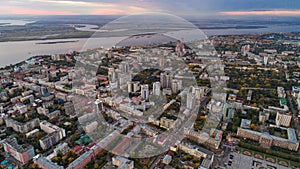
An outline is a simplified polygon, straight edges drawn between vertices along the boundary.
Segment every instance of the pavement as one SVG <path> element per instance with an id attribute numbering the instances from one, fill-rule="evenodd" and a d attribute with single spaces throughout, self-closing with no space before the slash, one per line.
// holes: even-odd
<path id="1" fill-rule="evenodd" d="M 245 155 L 241 153 L 233 152 L 230 154 L 233 155 L 233 158 L 231 159 L 228 158 L 228 161 L 232 161 L 232 165 L 227 167 L 229 167 L 229 169 L 257 169 L 261 168 L 274 169 L 289 169 L 289 167 L 282 166 L 278 164 L 269 162 L 264 160 L 258 159 L 254 157 Z"/>

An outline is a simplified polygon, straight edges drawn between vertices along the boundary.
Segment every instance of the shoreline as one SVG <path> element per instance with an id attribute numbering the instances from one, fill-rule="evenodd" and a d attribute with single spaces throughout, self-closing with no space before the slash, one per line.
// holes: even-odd
<path id="1" fill-rule="evenodd" d="M 39 45 L 48 44 L 57 44 L 68 43 L 72 43 L 79 42 L 79 40 L 70 40 L 68 41 L 61 41 L 47 42 L 43 42 L 35 43 Z"/>

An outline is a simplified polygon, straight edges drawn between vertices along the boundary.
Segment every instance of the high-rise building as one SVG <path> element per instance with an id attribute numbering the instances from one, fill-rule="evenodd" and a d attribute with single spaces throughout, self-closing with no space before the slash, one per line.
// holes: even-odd
<path id="1" fill-rule="evenodd" d="M 171 83 L 171 87 L 172 93 L 176 93 L 182 89 L 182 81 L 181 80 L 173 79 Z"/>
<path id="2" fill-rule="evenodd" d="M 138 82 L 134 82 L 133 85 L 133 92 L 136 92 L 140 90 L 140 83 Z"/>
<path id="3" fill-rule="evenodd" d="M 148 84 L 144 84 L 146 85 L 141 85 L 141 97 L 146 100 L 148 99 L 149 95 L 149 88 Z"/>
<path id="4" fill-rule="evenodd" d="M 159 67 L 162 68 L 165 66 L 165 57 L 163 56 L 162 55 L 159 59 Z"/>
<path id="5" fill-rule="evenodd" d="M 122 73 L 118 73 L 118 77 L 119 83 L 120 86 L 124 85 L 126 89 L 127 82 L 131 81 L 131 75 L 130 74 Z"/>
<path id="6" fill-rule="evenodd" d="M 264 65 L 267 65 L 269 60 L 269 57 L 268 56 L 264 56 Z"/>
<path id="7" fill-rule="evenodd" d="M 195 98 L 194 94 L 190 93 L 187 93 L 187 104 L 186 102 L 187 106 L 188 109 L 193 109 L 195 106 Z"/>
<path id="8" fill-rule="evenodd" d="M 205 96 L 206 96 L 209 91 L 209 88 L 204 86 L 192 86 L 192 93 L 195 95 L 196 99 L 200 99 Z"/>
<path id="9" fill-rule="evenodd" d="M 74 104 L 71 102 L 68 102 L 64 103 L 64 108 L 66 115 L 72 116 L 76 115 Z"/>
<path id="10" fill-rule="evenodd" d="M 128 73 L 129 71 L 129 64 L 127 62 L 123 62 L 121 63 L 120 63 L 119 67 L 120 71 L 124 73 Z"/>
<path id="11" fill-rule="evenodd" d="M 185 49 L 184 44 L 182 40 L 178 40 L 176 43 L 176 47 L 175 52 L 176 50 L 177 55 L 181 56 L 185 54 Z"/>
<path id="12" fill-rule="evenodd" d="M 133 91 L 133 83 L 131 82 L 127 82 L 128 88 L 128 93 L 134 92 Z"/>
<path id="13" fill-rule="evenodd" d="M 250 45 L 245 45 L 241 47 L 241 52 L 243 56 L 246 56 L 247 53 L 250 52 Z"/>
<path id="14" fill-rule="evenodd" d="M 25 164 L 35 156 L 34 150 L 33 146 L 29 145 L 20 145 L 18 144 L 16 139 L 14 138 L 8 138 L 4 140 L 2 144 L 3 144 L 4 149 L 6 153 L 8 153 L 14 158 L 22 164 L 22 165 Z"/>
<path id="15" fill-rule="evenodd" d="M 157 82 L 153 83 L 153 95 L 158 96 L 159 96 L 161 92 L 160 87 L 161 83 L 160 85 L 160 82 Z"/>
<path id="16" fill-rule="evenodd" d="M 161 73 L 160 77 L 160 81 L 162 88 L 171 88 L 171 84 L 173 76 L 171 74 L 167 73 Z"/>
<path id="17" fill-rule="evenodd" d="M 108 71 L 108 75 L 110 83 L 111 82 L 115 82 L 116 80 L 116 73 L 114 68 L 109 68 Z"/>
<path id="18" fill-rule="evenodd" d="M 105 110 L 104 109 L 103 102 L 98 99 L 95 101 L 95 107 L 97 112 L 101 112 Z"/>

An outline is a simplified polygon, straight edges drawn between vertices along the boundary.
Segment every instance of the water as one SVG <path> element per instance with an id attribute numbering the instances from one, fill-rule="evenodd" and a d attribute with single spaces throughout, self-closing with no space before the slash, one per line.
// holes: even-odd
<path id="1" fill-rule="evenodd" d="M 32 56 L 41 55 L 48 55 L 55 54 L 66 53 L 71 50 L 82 51 L 87 49 L 91 49 L 99 47 L 99 44 L 105 48 L 112 46 L 124 38 L 120 37 L 101 37 L 103 38 L 79 39 L 49 40 L 29 41 L 7 42 L 0 42 L 0 68 L 8 65 L 17 63 L 25 60 Z M 203 29 L 204 33 L 208 35 L 217 35 L 240 34 L 258 33 L 275 32 L 287 32 L 300 31 L 300 26 L 288 26 L 290 25 L 282 26 L 278 25 L 273 27 L 254 29 Z M 95 31 L 95 26 L 91 25 L 87 25 L 86 27 L 77 28 L 83 31 L 89 31 L 91 30 Z M 57 41 L 75 41 L 73 42 L 62 43 L 50 44 L 39 44 L 37 43 L 55 42 Z M 125 31 L 123 30 L 116 30 L 116 32 L 121 31 Z M 18 24 L 16 23 L 10 23 L 13 24 Z M 89 42 L 86 44 L 87 40 Z"/>
<path id="2" fill-rule="evenodd" d="M 34 23 L 36 21 L 22 20 L 0 20 L 0 26 L 23 26 L 30 23 Z"/>
<path id="3" fill-rule="evenodd" d="M 67 53 L 71 50 L 82 51 L 89 49 L 93 49 L 99 47 L 99 43 L 100 45 L 105 48 L 112 46 L 124 38 L 116 37 L 110 38 L 96 38 L 90 39 L 86 38 L 82 39 L 78 39 L 56 40 L 49 40 L 29 41 L 7 42 L 0 42 L 0 68 L 8 65 L 17 63 L 25 60 L 32 56 L 43 55 L 59 54 L 63 53 Z M 65 41 L 75 41 L 73 42 L 62 43 L 50 44 L 39 44 L 37 43 L 58 42 L 62 42 Z M 85 43 L 89 40 L 89 43 Z"/>
<path id="4" fill-rule="evenodd" d="M 299 32 L 300 30 L 300 25 L 282 25 L 278 24 L 280 25 L 259 25 L 262 26 L 266 26 L 263 28 L 253 28 L 245 29 L 247 28 L 241 29 L 236 29 L 232 28 L 228 29 L 201 29 L 207 36 L 218 35 L 222 35 L 241 34 L 251 34 L 255 33 L 257 34 L 261 33 L 278 32 Z M 80 25 L 85 27 L 76 28 L 77 30 L 82 31 L 92 31 L 105 32 L 108 30 L 99 29 L 101 30 L 94 30 L 99 27 L 96 25 Z M 125 31 L 123 30 L 125 29 L 116 29 L 118 30 L 109 31 L 112 32 Z M 218 24 L 214 26 L 223 26 L 219 24 Z M 226 25 L 229 26 L 233 26 L 231 25 Z"/>

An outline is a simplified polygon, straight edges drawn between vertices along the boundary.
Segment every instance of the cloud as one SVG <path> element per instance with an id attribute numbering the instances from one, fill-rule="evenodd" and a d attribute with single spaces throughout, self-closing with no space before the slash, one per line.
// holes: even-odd
<path id="1" fill-rule="evenodd" d="M 81 14 L 86 15 L 91 14 L 108 15 L 124 15 L 145 12 L 163 12 L 178 15 L 213 15 L 217 14 L 228 15 L 286 15 L 299 16 L 298 12 L 300 8 L 300 0 L 190 0 L 186 1 L 182 0 L 2 0 L 0 7 L 0 14 L 16 14 L 20 13 L 29 14 L 43 13 L 62 14 L 66 13 L 75 14 Z M 256 9 L 262 9 L 267 11 L 253 11 Z M 275 10 L 275 14 L 273 9 L 281 9 L 279 10 Z M 12 10 L 8 10 L 9 7 Z"/>
<path id="2" fill-rule="evenodd" d="M 0 14 L 17 14 L 40 15 L 69 15 L 82 14 L 91 15 L 89 14 L 98 15 L 122 15 L 138 13 L 144 12 L 148 12 L 150 10 L 146 8 L 124 3 L 95 2 L 82 0 L 76 0 L 78 1 L 70 0 L 27 0 L 19 1 L 17 0 L 13 1 L 7 0 L 9 1 L 3 3 L 0 7 Z"/>
<path id="3" fill-rule="evenodd" d="M 263 15 L 280 16 L 300 16 L 300 10 L 262 10 L 260 11 L 234 11 L 220 12 L 220 14 L 225 15 L 241 16 L 244 15 Z"/>

